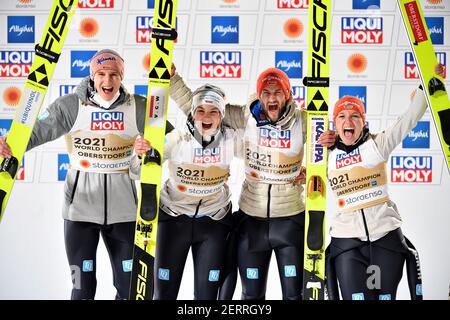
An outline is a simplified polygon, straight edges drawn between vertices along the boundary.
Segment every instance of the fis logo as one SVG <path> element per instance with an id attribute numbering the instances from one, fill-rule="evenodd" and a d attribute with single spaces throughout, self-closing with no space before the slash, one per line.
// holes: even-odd
<path id="1" fill-rule="evenodd" d="M 362 162 L 362 159 L 359 148 L 358 148 L 347 154 L 344 153 L 336 155 L 336 168 L 339 169 L 348 166 L 356 164 Z"/>
<path id="2" fill-rule="evenodd" d="M 356 97 L 364 103 L 364 111 L 367 112 L 367 87 L 365 86 L 340 86 L 339 89 L 339 98 L 343 98 L 342 97 L 347 95 Z"/>
<path id="3" fill-rule="evenodd" d="M 426 22 L 432 42 L 432 44 L 439 45 L 443 45 L 444 43 L 444 18 L 442 17 L 425 17 Z"/>
<path id="4" fill-rule="evenodd" d="M 277 0 L 277 8 L 280 9 L 307 9 L 309 6 L 309 0 Z"/>
<path id="5" fill-rule="evenodd" d="M 303 51 L 275 51 L 275 67 L 285 72 L 289 78 L 294 78 L 299 79 L 303 78 L 302 65 L 302 57 Z"/>
<path id="6" fill-rule="evenodd" d="M 208 281 L 213 282 L 218 282 L 219 280 L 220 270 L 210 270 L 209 273 L 208 277 Z"/>
<path id="7" fill-rule="evenodd" d="M 430 145 L 430 121 L 419 121 L 417 124 L 402 142 L 402 148 L 418 148 L 429 149 Z"/>
<path id="8" fill-rule="evenodd" d="M 145 97 L 147 96 L 148 88 L 148 86 L 146 85 L 135 85 L 134 88 L 134 93 Z"/>
<path id="9" fill-rule="evenodd" d="M 124 131 L 124 112 L 93 112 L 91 116 L 91 130 L 95 131 L 104 130 L 117 130 Z"/>
<path id="10" fill-rule="evenodd" d="M 194 152 L 193 163 L 196 164 L 200 164 L 217 163 L 221 161 L 221 151 L 220 147 L 215 147 L 217 148 L 194 148 Z"/>
<path id="11" fill-rule="evenodd" d="M 77 85 L 60 85 L 59 88 L 59 92 L 60 96 L 63 96 L 69 94 L 75 93 L 75 92 Z"/>
<path id="12" fill-rule="evenodd" d="M 153 16 L 137 16 L 136 19 L 136 42 L 139 43 L 151 43 L 151 37 L 152 31 L 154 24 L 154 20 Z M 179 20 L 176 20 L 176 30 L 177 28 L 177 21 Z M 177 43 L 177 39 L 175 39 L 174 42 Z"/>
<path id="13" fill-rule="evenodd" d="M 8 43 L 35 43 L 35 16 L 8 16 L 7 21 L 8 19 Z"/>
<path id="14" fill-rule="evenodd" d="M 114 0 L 78 0 L 78 8 L 85 9 L 110 9 L 114 8 Z"/>
<path id="15" fill-rule="evenodd" d="M 27 77 L 31 70 L 31 67 L 34 54 L 34 51 L 8 51 L 0 50 L 0 78 L 5 77 L 14 77 L 12 78 L 21 77 Z"/>
<path id="16" fill-rule="evenodd" d="M 405 79 L 419 79 L 419 71 L 415 62 L 414 55 L 410 52 L 405 52 L 405 56 L 404 61 L 405 64 L 404 69 L 404 75 Z M 446 52 L 436 52 L 436 56 L 438 63 L 444 66 L 444 78 L 446 78 Z"/>
<path id="17" fill-rule="evenodd" d="M 83 78 L 90 75 L 90 61 L 92 57 L 96 52 L 97 51 L 71 51 L 71 77 L 74 78 Z"/>
<path id="18" fill-rule="evenodd" d="M 200 78 L 241 78 L 241 52 L 237 51 L 200 51 Z"/>
<path id="19" fill-rule="evenodd" d="M 392 156 L 391 161 L 391 181 L 399 183 L 432 183 L 432 156 Z"/>
<path id="20" fill-rule="evenodd" d="M 353 0 L 352 3 L 352 9 L 358 10 L 375 9 L 380 9 L 380 0 Z"/>
<path id="21" fill-rule="evenodd" d="M 296 103 L 298 108 L 300 109 L 304 109 L 305 107 L 305 87 L 303 86 L 292 86 L 292 90 L 293 98 Z"/>
<path id="22" fill-rule="evenodd" d="M 65 181 L 68 169 L 70 168 L 70 162 L 68 154 L 58 154 L 58 181 Z"/>
<path id="23" fill-rule="evenodd" d="M 150 9 L 154 9 L 155 5 L 155 0 L 147 0 L 147 8 Z"/>
<path id="24" fill-rule="evenodd" d="M 314 118 L 311 118 L 311 130 L 313 134 L 312 137 L 310 154 L 311 160 L 310 158 L 311 163 L 316 164 L 318 164 L 323 163 L 324 159 L 324 147 L 316 142 L 318 141 L 318 140 L 320 136 L 324 131 L 325 125 L 324 120 L 321 118 L 312 117 Z"/>
<path id="25" fill-rule="evenodd" d="M 341 42 L 344 44 L 379 44 L 383 43 L 383 17 L 342 17 L 341 20 L 342 27 L 341 36 Z"/>
<path id="26" fill-rule="evenodd" d="M 286 149 L 290 148 L 291 144 L 291 130 L 279 130 L 264 128 L 260 128 L 258 138 L 258 145 L 265 147 L 273 148 Z"/>
<path id="27" fill-rule="evenodd" d="M 211 16 L 211 43 L 239 43 L 239 16 Z"/>
<path id="28" fill-rule="evenodd" d="M 132 272 L 132 264 L 133 260 L 131 259 L 127 260 L 123 260 L 122 263 L 122 268 L 123 272 Z"/>

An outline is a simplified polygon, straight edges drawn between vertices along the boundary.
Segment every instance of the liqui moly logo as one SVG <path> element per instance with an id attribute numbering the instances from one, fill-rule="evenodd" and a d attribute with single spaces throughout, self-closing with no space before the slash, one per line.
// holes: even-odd
<path id="1" fill-rule="evenodd" d="M 239 43 L 239 16 L 211 16 L 211 43 Z"/>
<path id="2" fill-rule="evenodd" d="M 426 25 L 427 25 L 431 40 L 432 40 L 432 44 L 439 45 L 443 45 L 444 43 L 444 17 L 425 17 Z"/>
<path id="3" fill-rule="evenodd" d="M 258 145 L 271 148 L 288 149 L 291 145 L 291 130 L 280 130 L 264 128 L 260 128 L 259 132 L 258 141 Z"/>
<path id="4" fill-rule="evenodd" d="M 303 51 L 275 51 L 275 67 L 283 71 L 287 74 L 289 78 L 295 78 L 299 79 L 303 78 L 303 72 L 302 63 Z"/>
<path id="5" fill-rule="evenodd" d="M 296 103 L 297 107 L 300 109 L 304 109 L 305 107 L 305 87 L 303 86 L 292 86 L 292 93 L 293 99 Z"/>
<path id="6" fill-rule="evenodd" d="M 59 92 L 60 96 L 63 96 L 69 94 L 75 93 L 75 92 L 77 85 L 60 85 L 59 88 Z"/>
<path id="7" fill-rule="evenodd" d="M 34 54 L 34 51 L 16 51 L 0 50 L 0 78 L 10 78 L 23 77 L 27 77 L 31 69 L 32 62 Z"/>
<path id="8" fill-rule="evenodd" d="M 432 183 L 432 156 L 392 156 L 391 161 L 391 181 L 399 183 Z"/>
<path id="9" fill-rule="evenodd" d="M 344 153 L 336 155 L 336 168 L 338 169 L 342 168 L 362 162 L 362 159 L 359 148 L 358 148 L 347 154 Z"/>
<path id="10" fill-rule="evenodd" d="M 151 39 L 152 31 L 154 24 L 154 17 L 152 16 L 137 16 L 136 19 L 136 42 L 139 43 L 151 43 Z M 177 19 L 175 25 L 177 29 Z M 176 44 L 177 40 L 177 39 L 173 40 Z"/>
<path id="11" fill-rule="evenodd" d="M 379 44 L 383 43 L 383 17 L 342 17 L 341 20 L 342 27 L 341 36 L 341 42 L 344 44 Z"/>
<path id="12" fill-rule="evenodd" d="M 419 71 L 416 64 L 413 53 L 411 52 L 405 52 L 404 63 L 404 75 L 405 79 L 419 79 Z M 436 56 L 438 63 L 444 66 L 444 78 L 446 78 L 446 52 L 436 52 Z"/>
<path id="13" fill-rule="evenodd" d="M 377 9 L 380 9 L 380 0 L 353 0 L 352 3 L 352 9 L 357 10 Z"/>
<path id="14" fill-rule="evenodd" d="M 198 164 L 219 163 L 221 160 L 221 150 L 220 146 L 215 148 L 194 148 L 194 152 L 193 163 Z"/>
<path id="15" fill-rule="evenodd" d="M 8 43 L 35 43 L 35 16 L 8 16 L 7 21 L 8 19 Z"/>
<path id="16" fill-rule="evenodd" d="M 307 9 L 309 6 L 309 0 L 277 0 L 277 8 L 280 9 Z"/>
<path id="17" fill-rule="evenodd" d="M 76 78 L 83 78 L 89 75 L 90 73 L 90 61 L 92 57 L 97 51 L 79 51 L 73 50 L 75 51 L 71 51 L 71 77 Z"/>
<path id="18" fill-rule="evenodd" d="M 95 131 L 104 130 L 117 130 L 124 131 L 124 112 L 93 112 L 91 118 L 91 130 Z"/>
<path id="19" fill-rule="evenodd" d="M 114 8 L 114 0 L 78 0 L 78 8 L 85 9 L 110 9 Z"/>
<path id="20" fill-rule="evenodd" d="M 237 51 L 200 51 L 200 78 L 241 78 L 241 71 L 242 67 L 241 58 L 241 52 Z"/>

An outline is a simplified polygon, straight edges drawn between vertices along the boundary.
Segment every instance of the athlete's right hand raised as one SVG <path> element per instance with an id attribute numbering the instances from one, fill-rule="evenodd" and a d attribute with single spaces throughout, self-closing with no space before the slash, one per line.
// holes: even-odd
<path id="1" fill-rule="evenodd" d="M 134 150 L 136 154 L 140 157 L 144 154 L 149 150 L 151 149 L 151 145 L 149 141 L 145 140 L 145 139 L 138 135 L 135 141 L 134 146 Z"/>
<path id="2" fill-rule="evenodd" d="M 328 148 L 332 147 L 335 145 L 337 137 L 336 132 L 332 130 L 328 130 L 324 132 L 323 132 L 319 138 L 317 142 L 317 143 L 322 145 Z"/>
<path id="3" fill-rule="evenodd" d="M 2 135 L 0 138 L 0 156 L 4 158 L 10 158 L 12 154 L 10 149 L 6 142 L 5 138 Z"/>

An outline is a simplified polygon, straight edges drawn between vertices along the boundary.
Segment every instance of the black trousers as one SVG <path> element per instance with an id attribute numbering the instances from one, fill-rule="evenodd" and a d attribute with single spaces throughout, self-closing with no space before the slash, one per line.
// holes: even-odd
<path id="1" fill-rule="evenodd" d="M 192 252 L 194 267 L 194 300 L 217 300 L 219 286 L 225 261 L 226 240 L 231 229 L 231 206 L 230 211 L 222 220 L 217 221 L 207 217 L 193 218 L 183 215 L 176 217 L 172 217 L 161 210 L 159 215 L 155 266 L 155 283 L 154 300 L 173 300 L 177 298 L 189 249 L 192 248 Z"/>
<path id="2" fill-rule="evenodd" d="M 134 237 L 135 222 L 118 223 L 109 225 L 102 225 L 85 222 L 78 222 L 65 220 L 64 224 L 65 244 L 68 261 L 71 268 L 73 287 L 71 297 L 72 300 L 79 300 L 94 299 L 97 285 L 96 276 L 96 253 L 100 235 L 102 236 L 104 242 L 109 255 L 113 273 L 113 282 L 114 286 L 117 290 L 116 299 L 128 299 L 130 284 Z"/>
<path id="3" fill-rule="evenodd" d="M 261 219 L 250 216 L 241 211 L 237 211 L 237 221 L 244 218 L 244 221 L 239 222 L 237 248 L 237 261 L 242 287 L 242 300 L 260 300 L 265 299 L 268 272 L 272 253 L 273 250 L 276 257 L 282 290 L 283 300 L 301 300 L 301 295 L 303 282 L 304 238 L 304 214 L 300 213 L 291 217 L 281 218 Z"/>

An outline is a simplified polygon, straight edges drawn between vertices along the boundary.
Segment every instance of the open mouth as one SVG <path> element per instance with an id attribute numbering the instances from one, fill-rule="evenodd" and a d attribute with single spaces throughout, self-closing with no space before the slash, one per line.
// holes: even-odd
<path id="1" fill-rule="evenodd" d="M 206 124 L 207 123 L 202 123 L 202 126 L 203 130 L 209 130 L 211 129 L 213 125 L 212 123 Z"/>
<path id="2" fill-rule="evenodd" d="M 102 87 L 103 92 L 107 94 L 109 94 L 113 92 L 113 87 Z"/>
<path id="3" fill-rule="evenodd" d="M 355 130 L 354 128 L 344 128 L 343 133 L 344 131 L 344 137 L 348 138 L 346 139 L 351 139 L 353 137 Z"/>
<path id="4" fill-rule="evenodd" d="M 276 103 L 271 103 L 267 105 L 268 107 L 268 111 L 270 112 L 274 112 L 278 111 L 278 104 Z"/>

